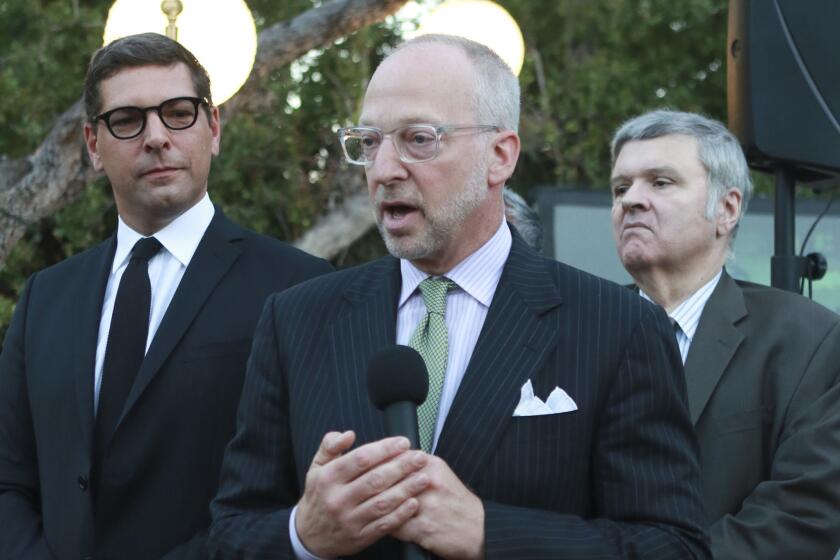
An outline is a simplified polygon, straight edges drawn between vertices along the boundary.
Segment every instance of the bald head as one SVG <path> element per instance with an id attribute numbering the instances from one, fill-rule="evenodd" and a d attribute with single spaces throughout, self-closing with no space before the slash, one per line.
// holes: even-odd
<path id="1" fill-rule="evenodd" d="M 404 43 L 386 58 L 383 62 L 405 50 L 426 46 L 450 47 L 437 51 L 444 56 L 453 56 L 457 52 L 468 61 L 471 72 L 470 102 L 477 122 L 492 123 L 508 130 L 518 131 L 520 108 L 520 89 L 518 80 L 504 61 L 493 51 L 484 45 L 464 38 L 449 35 L 430 34 L 420 36 Z M 433 66 L 442 59 L 428 60 Z"/>
<path id="2" fill-rule="evenodd" d="M 403 45 L 381 63 L 368 84 L 358 128 L 350 134 L 365 135 L 373 156 L 365 165 L 368 187 L 378 226 L 391 254 L 409 260 L 429 274 L 442 274 L 484 244 L 500 227 L 503 215 L 501 188 L 513 172 L 519 152 L 519 137 L 510 127 L 510 111 L 501 111 L 498 104 L 481 102 L 484 84 L 495 83 L 470 52 L 483 49 L 445 38 L 425 37 Z M 511 74 L 500 60 L 495 75 Z M 506 121 L 499 121 L 501 113 L 507 114 Z M 518 114 L 518 90 L 516 86 L 516 109 Z M 421 159 L 414 159 L 417 152 L 423 152 Z"/>
<path id="3" fill-rule="evenodd" d="M 476 77 L 472 63 L 461 50 L 445 44 L 425 43 L 401 49 L 387 57 L 376 70 L 369 83 L 365 96 L 361 118 L 361 124 L 379 123 L 391 128 L 407 124 L 422 122 L 461 124 L 468 122 L 484 123 L 478 117 L 474 101 Z"/>

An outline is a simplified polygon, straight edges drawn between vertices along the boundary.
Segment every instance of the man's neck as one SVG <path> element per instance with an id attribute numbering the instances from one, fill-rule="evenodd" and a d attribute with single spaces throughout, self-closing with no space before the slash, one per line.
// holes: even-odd
<path id="1" fill-rule="evenodd" d="M 461 224 L 459 233 L 456 237 L 462 241 L 457 243 L 453 242 L 450 247 L 444 247 L 439 253 L 425 258 L 410 261 L 415 267 L 432 276 L 439 276 L 447 273 L 488 243 L 504 224 L 506 224 L 502 211 L 500 207 L 497 211 L 491 212 L 483 220 L 477 220 L 477 226 Z"/>
<path id="2" fill-rule="evenodd" d="M 647 271 L 633 275 L 638 287 L 655 302 L 662 307 L 669 313 L 698 290 L 713 279 L 720 271 L 723 266 L 723 261 L 718 264 L 711 264 L 706 267 L 695 270 L 687 270 L 680 273 L 658 270 Z"/>
<path id="3" fill-rule="evenodd" d="M 120 219 L 130 228 L 145 237 L 152 236 L 167 227 L 176 220 L 193 209 L 208 196 L 206 188 L 201 195 L 186 206 L 172 207 L 164 209 L 156 213 L 151 211 L 137 212 L 122 211 L 117 203 L 117 208 Z"/>

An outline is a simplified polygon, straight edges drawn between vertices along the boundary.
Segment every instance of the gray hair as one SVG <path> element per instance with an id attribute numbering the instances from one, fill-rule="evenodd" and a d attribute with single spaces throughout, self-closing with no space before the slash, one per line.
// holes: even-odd
<path id="1" fill-rule="evenodd" d="M 698 144 L 700 161 L 707 171 L 708 198 L 706 208 L 706 219 L 714 220 L 716 204 L 731 187 L 737 188 L 742 196 L 741 213 L 738 217 L 739 223 L 746 210 L 753 188 L 746 159 L 738 140 L 722 123 L 699 114 L 662 109 L 646 113 L 631 119 L 622 124 L 613 137 L 611 148 L 612 163 L 614 164 L 622 148 L 627 142 L 657 138 L 670 135 L 683 135 L 695 138 Z M 730 237 L 734 238 L 738 225 Z"/>
<path id="2" fill-rule="evenodd" d="M 388 56 L 414 45 L 427 44 L 441 44 L 458 48 L 465 54 L 475 70 L 476 78 L 473 103 L 475 112 L 480 124 L 497 125 L 507 130 L 518 131 L 520 112 L 520 88 L 518 80 L 509 67 L 497 54 L 485 45 L 461 37 L 439 34 L 428 34 L 417 37 L 402 44 Z"/>
<path id="3" fill-rule="evenodd" d="M 505 216 L 508 223 L 514 226 L 517 231 L 528 244 L 537 251 L 542 251 L 543 235 L 542 224 L 538 213 L 532 208 L 527 203 L 518 193 L 505 186 L 503 190 L 503 195 L 505 207 Z"/>

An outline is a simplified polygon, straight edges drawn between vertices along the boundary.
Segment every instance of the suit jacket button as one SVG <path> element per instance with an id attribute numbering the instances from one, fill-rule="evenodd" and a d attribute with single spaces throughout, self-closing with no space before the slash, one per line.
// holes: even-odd
<path id="1" fill-rule="evenodd" d="M 80 475 L 77 480 L 79 487 L 82 491 L 86 491 L 88 487 L 88 479 L 85 477 Z"/>

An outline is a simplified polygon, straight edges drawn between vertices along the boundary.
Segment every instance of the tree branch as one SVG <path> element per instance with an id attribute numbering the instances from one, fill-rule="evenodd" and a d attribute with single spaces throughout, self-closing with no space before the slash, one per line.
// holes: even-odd
<path id="1" fill-rule="evenodd" d="M 222 118 L 228 118 L 240 111 L 259 106 L 266 97 L 260 87 L 261 81 L 274 71 L 283 67 L 313 49 L 327 47 L 340 38 L 379 21 L 396 12 L 408 0 L 334 0 L 297 16 L 289 21 L 276 24 L 260 32 L 255 64 L 249 78 L 238 93 L 225 104 Z"/>
<path id="2" fill-rule="evenodd" d="M 332 182 L 345 186 L 350 192 L 344 199 L 320 218 L 294 245 L 307 252 L 327 259 L 331 259 L 364 235 L 373 227 L 375 222 L 362 173 L 355 169 L 340 169 Z"/>

